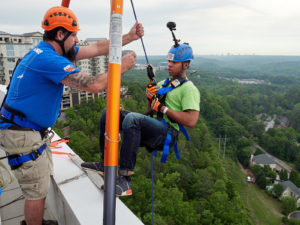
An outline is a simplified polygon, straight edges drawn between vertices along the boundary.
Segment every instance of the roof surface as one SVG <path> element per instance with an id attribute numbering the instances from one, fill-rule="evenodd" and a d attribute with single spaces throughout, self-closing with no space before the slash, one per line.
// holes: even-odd
<path id="1" fill-rule="evenodd" d="M 271 164 L 276 164 L 276 162 L 274 158 L 270 156 L 269 156 L 266 154 L 259 154 L 261 155 L 257 155 L 253 157 L 253 161 L 258 164 L 262 164 L 266 165 Z"/>
<path id="2" fill-rule="evenodd" d="M 280 181 L 279 184 L 281 184 L 283 187 L 283 191 L 284 191 L 288 188 L 289 188 L 295 193 L 299 195 L 300 195 L 300 191 L 299 189 L 293 182 L 289 181 Z"/>

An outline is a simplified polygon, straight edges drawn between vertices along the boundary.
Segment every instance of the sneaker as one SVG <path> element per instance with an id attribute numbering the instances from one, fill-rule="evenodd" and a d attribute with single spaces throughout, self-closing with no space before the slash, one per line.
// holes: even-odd
<path id="1" fill-rule="evenodd" d="M 43 220 L 42 225 L 58 225 L 58 222 L 53 220 Z"/>
<path id="2" fill-rule="evenodd" d="M 118 176 L 116 179 L 116 196 L 127 196 L 132 195 L 131 182 L 131 180 L 129 176 Z"/>
<path id="3" fill-rule="evenodd" d="M 100 162 L 85 162 L 81 164 L 81 166 L 83 169 L 90 170 L 96 172 L 101 175 L 104 176 L 104 164 L 101 160 Z"/>
<path id="4" fill-rule="evenodd" d="M 42 225 L 58 225 L 58 222 L 53 220 L 44 220 L 43 218 Z M 21 224 L 22 225 L 26 225 L 26 223 L 25 220 L 21 221 L 20 225 Z"/>

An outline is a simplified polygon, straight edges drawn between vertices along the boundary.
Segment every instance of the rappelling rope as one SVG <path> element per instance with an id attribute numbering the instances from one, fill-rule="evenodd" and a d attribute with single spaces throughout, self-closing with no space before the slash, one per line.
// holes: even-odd
<path id="1" fill-rule="evenodd" d="M 151 171 L 152 187 L 152 225 L 154 225 L 154 172 L 153 161 L 155 153 L 156 152 L 152 152 L 151 157 Z"/>
<path id="2" fill-rule="evenodd" d="M 142 45 L 146 60 L 147 64 L 149 64 L 148 58 L 147 55 L 144 44 L 143 39 L 141 36 L 140 38 Z M 134 6 L 133 1 L 131 0 L 131 3 L 134 15 L 136 22 L 138 21 L 137 18 Z"/>
<path id="3" fill-rule="evenodd" d="M 151 169 L 152 185 L 152 225 L 154 225 L 154 179 L 153 172 L 154 174 L 153 169 L 153 159 L 154 153 L 152 153 L 151 156 Z M 145 58 L 148 66 L 149 64 L 150 66 L 146 51 L 142 37 L 140 37 L 140 38 L 142 45 L 145 56 Z M 133 2 L 133 0 L 129 0 L 131 1 L 131 4 L 134 15 L 136 22 L 138 21 L 137 18 Z"/>

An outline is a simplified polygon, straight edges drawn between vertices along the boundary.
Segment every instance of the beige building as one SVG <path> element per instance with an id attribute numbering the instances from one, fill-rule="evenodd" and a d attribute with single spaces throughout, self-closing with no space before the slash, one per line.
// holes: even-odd
<path id="1" fill-rule="evenodd" d="M 0 84 L 8 85 L 9 82 L 16 64 L 17 60 L 21 58 L 35 46 L 43 39 L 43 34 L 39 32 L 33 32 L 21 34 L 11 34 L 1 31 L 0 32 Z M 81 70 L 89 75 L 94 75 L 103 73 L 108 70 L 108 56 L 99 56 L 89 59 L 81 60 L 75 63 L 75 66 Z M 76 104 L 80 104 L 83 99 L 87 100 L 96 98 L 100 94 L 94 94 L 76 90 L 69 87 L 65 86 L 61 108 L 63 109 L 71 107 Z M 80 41 L 78 45 L 83 46 L 91 44 L 97 42 L 101 40 L 107 40 L 104 38 L 89 38 L 84 41 Z"/>
<path id="2" fill-rule="evenodd" d="M 13 70 L 18 59 L 23 57 L 30 50 L 42 40 L 43 34 L 39 32 L 35 32 L 20 34 L 11 34 L 1 31 L 0 32 L 0 84 L 7 85 L 13 72 Z"/>
<path id="3" fill-rule="evenodd" d="M 99 56 L 90 59 L 86 59 L 75 62 L 75 66 L 82 71 L 89 75 L 95 76 L 95 75 L 103 73 L 108 71 L 108 56 Z M 82 100 L 86 100 L 98 98 L 97 97 L 102 94 L 105 94 L 105 92 L 99 93 L 98 94 L 90 93 L 83 91 L 78 91 L 77 89 L 73 89 L 69 87 L 65 86 L 61 108 L 62 109 L 66 109 L 70 107 L 72 107 L 77 104 L 80 104 Z M 102 40 L 106 40 L 106 38 L 89 38 L 84 41 L 80 41 L 78 45 L 81 46 L 86 46 Z"/>
<path id="4" fill-rule="evenodd" d="M 108 68 L 108 56 L 99 56 L 97 57 L 93 57 L 95 58 L 81 60 L 75 63 L 76 67 L 80 69 L 82 71 L 90 75 L 94 75 L 92 76 L 106 72 L 107 72 Z M 89 38 L 84 41 L 80 41 L 79 44 L 79 46 L 84 46 L 92 44 L 102 40 L 108 40 L 105 38 Z"/>

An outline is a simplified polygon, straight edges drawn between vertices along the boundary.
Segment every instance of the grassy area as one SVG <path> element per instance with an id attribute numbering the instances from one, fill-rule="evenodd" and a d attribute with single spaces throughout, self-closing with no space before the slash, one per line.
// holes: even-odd
<path id="1" fill-rule="evenodd" d="M 246 174 L 243 173 L 240 168 L 236 163 L 229 159 L 224 162 L 224 167 L 226 168 L 228 177 L 230 177 L 236 186 L 237 190 L 244 201 L 246 206 L 249 210 L 254 222 L 260 225 L 280 225 L 282 216 L 281 211 L 281 203 L 277 200 L 268 195 L 267 193 L 262 190 L 256 185 L 251 183 L 247 183 L 246 178 Z"/>

